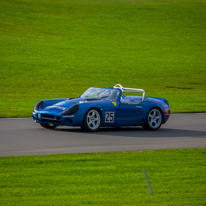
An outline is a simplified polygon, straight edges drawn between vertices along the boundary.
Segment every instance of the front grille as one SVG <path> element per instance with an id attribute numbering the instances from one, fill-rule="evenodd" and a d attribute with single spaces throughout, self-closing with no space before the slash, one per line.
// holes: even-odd
<path id="1" fill-rule="evenodd" d="M 53 120 L 44 119 L 40 119 L 41 122 L 45 122 L 54 123 L 61 123 L 61 121 Z"/>
<path id="2" fill-rule="evenodd" d="M 55 119 L 55 115 L 45 114 L 40 115 L 45 118 Z"/>

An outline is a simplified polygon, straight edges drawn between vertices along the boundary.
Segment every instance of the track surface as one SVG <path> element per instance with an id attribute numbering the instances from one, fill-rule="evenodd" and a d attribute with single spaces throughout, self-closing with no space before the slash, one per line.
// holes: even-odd
<path id="1" fill-rule="evenodd" d="M 32 118 L 12 119 L 0 119 L 0 156 L 34 155 L 41 154 L 68 153 L 78 153 L 101 152 L 126 151 L 138 151 L 160 149 L 185 148 L 197 148 L 206 147 L 206 113 L 199 114 L 172 114 L 168 122 L 157 131 L 144 131 L 141 127 L 107 128 L 102 128 L 99 132 L 91 133 L 82 132 L 80 128 L 60 127 L 54 130 L 43 129 L 39 124 L 34 123 Z"/>

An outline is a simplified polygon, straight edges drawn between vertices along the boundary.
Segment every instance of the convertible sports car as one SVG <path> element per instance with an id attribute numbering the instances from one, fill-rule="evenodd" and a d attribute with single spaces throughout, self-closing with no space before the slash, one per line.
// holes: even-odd
<path id="1" fill-rule="evenodd" d="M 170 113 L 169 105 L 166 99 L 155 97 L 145 97 L 145 91 L 141 89 L 125 88 L 119 84 L 116 84 L 113 88 L 105 87 L 90 87 L 84 94 L 77 98 L 68 98 L 44 100 L 37 103 L 34 108 L 33 114 L 33 118 L 35 122 L 40 124 L 44 128 L 54 129 L 58 126 L 80 126 L 83 130 L 92 131 L 96 131 L 101 127 L 137 126 L 141 126 L 147 130 L 156 130 L 160 128 L 161 124 L 163 124 L 168 120 Z M 142 93 L 142 96 L 138 96 L 139 93 Z"/>

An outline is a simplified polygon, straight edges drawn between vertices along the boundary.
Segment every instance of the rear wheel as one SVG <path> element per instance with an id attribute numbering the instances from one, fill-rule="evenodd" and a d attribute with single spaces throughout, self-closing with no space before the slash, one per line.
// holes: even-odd
<path id="1" fill-rule="evenodd" d="M 45 123 L 40 123 L 41 126 L 48 129 L 54 129 L 58 126 L 57 125 Z"/>
<path id="2" fill-rule="evenodd" d="M 93 132 L 98 130 L 101 124 L 101 117 L 100 113 L 97 109 L 93 108 L 89 110 L 86 114 L 84 118 L 83 124 L 81 128 L 84 130 L 88 131 L 92 131 Z"/>
<path id="3" fill-rule="evenodd" d="M 147 116 L 146 124 L 144 125 L 143 126 L 144 129 L 149 130 L 158 130 L 160 128 L 162 121 L 162 114 L 160 109 L 158 108 L 152 108 L 149 112 Z"/>

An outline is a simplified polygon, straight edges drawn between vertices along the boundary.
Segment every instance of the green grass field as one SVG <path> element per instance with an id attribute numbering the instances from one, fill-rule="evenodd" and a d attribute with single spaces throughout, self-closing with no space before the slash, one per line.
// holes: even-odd
<path id="1" fill-rule="evenodd" d="M 172 112 L 206 112 L 206 0 L 201 0 L 0 0 L 0 117 L 30 117 L 34 106 L 39 100 L 62 97 L 76 97 L 80 95 L 90 86 L 113 86 L 118 83 L 126 87 L 143 88 L 148 96 L 157 96 L 165 98 L 169 101 Z M 120 153 L 79 154 L 52 155 L 46 156 L 5 157 L 0 157 L 0 205 L 56 205 L 116 205 L 186 205 L 206 205 L 206 160 L 206 148 L 194 149 Z M 150 195 L 142 170 L 145 169 L 155 194 Z"/>
<path id="2" fill-rule="evenodd" d="M 206 0 L 0 0 L 0 117 L 18 117 L 31 116 L 34 106 L 39 100 L 51 98 L 66 97 L 76 97 L 80 95 L 90 86 L 113 86 L 118 83 L 126 87 L 132 87 L 145 89 L 146 95 L 163 97 L 169 101 L 172 112 L 206 112 L 206 13 Z"/>
<path id="3" fill-rule="evenodd" d="M 0 157 L 0 205 L 4 206 L 9 205 L 39 205 L 61 205 L 106 205 L 126 205 L 130 206 L 143 205 L 183 205 L 187 206 L 194 205 L 206 206 L 206 178 L 205 174 L 206 168 L 206 148 L 202 149 L 166 150 L 153 151 L 118 153 L 80 154 L 69 154 L 41 156 Z M 151 195 L 148 188 L 142 170 L 145 169 L 155 195 Z"/>

